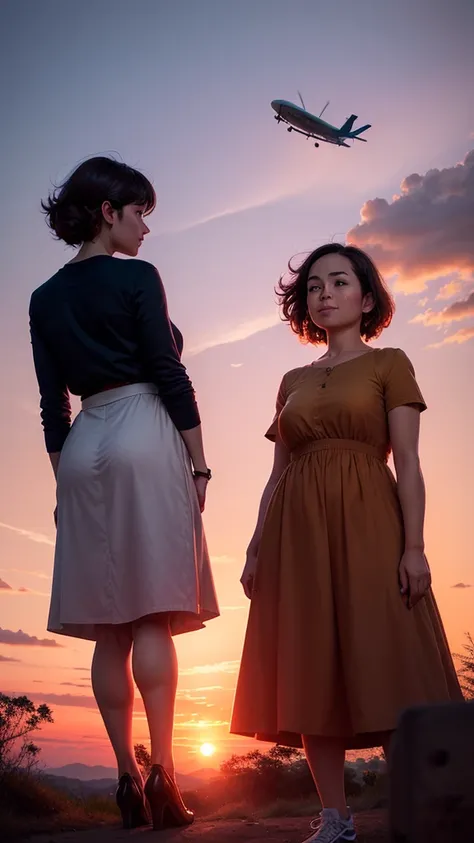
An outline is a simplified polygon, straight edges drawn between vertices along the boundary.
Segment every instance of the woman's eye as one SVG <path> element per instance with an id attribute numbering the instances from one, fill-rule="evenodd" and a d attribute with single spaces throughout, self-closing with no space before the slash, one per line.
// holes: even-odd
<path id="1" fill-rule="evenodd" d="M 346 285 L 346 282 L 341 279 L 339 279 L 336 281 L 336 285 Z"/>
<path id="2" fill-rule="evenodd" d="M 319 286 L 317 285 L 311 285 L 309 288 L 308 292 L 310 292 L 315 291 L 319 289 Z"/>

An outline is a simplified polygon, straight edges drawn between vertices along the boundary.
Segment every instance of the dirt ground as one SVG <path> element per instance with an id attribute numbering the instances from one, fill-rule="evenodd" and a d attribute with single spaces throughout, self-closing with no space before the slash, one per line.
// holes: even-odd
<path id="1" fill-rule="evenodd" d="M 179 829 L 160 832 L 154 832 L 149 828 L 126 831 L 119 827 L 102 828 L 85 831 L 41 834 L 22 838 L 16 843 L 126 843 L 203 843 L 250 843 L 250 841 L 265 841 L 265 843 L 301 843 L 310 832 L 308 817 L 302 818 L 290 818 L 266 819 L 255 822 L 228 820 L 230 821 L 198 821 L 183 830 Z M 388 843 L 386 811 L 374 810 L 356 814 L 357 843 Z"/>

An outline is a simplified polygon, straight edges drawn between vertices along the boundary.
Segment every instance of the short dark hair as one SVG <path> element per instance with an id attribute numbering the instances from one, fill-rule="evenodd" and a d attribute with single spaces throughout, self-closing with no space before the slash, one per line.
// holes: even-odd
<path id="1" fill-rule="evenodd" d="M 152 184 L 142 173 L 126 164 L 104 156 L 97 156 L 89 159 L 80 164 L 62 184 L 50 193 L 47 200 L 41 202 L 47 223 L 57 238 L 72 246 L 77 246 L 94 239 L 99 233 L 103 219 L 101 208 L 104 201 L 109 201 L 112 207 L 120 211 L 127 204 L 145 205 L 145 215 L 152 212 L 156 204 L 156 195 Z"/>
<path id="2" fill-rule="evenodd" d="M 291 328 L 299 337 L 302 342 L 316 344 L 327 343 L 326 331 L 314 324 L 308 312 L 307 299 L 307 284 L 310 267 L 320 258 L 329 254 L 338 254 L 349 259 L 353 269 L 361 285 L 363 295 L 371 293 L 374 300 L 374 308 L 368 313 L 362 313 L 360 335 L 367 340 L 377 338 L 390 323 L 395 309 L 394 301 L 373 261 L 366 253 L 354 246 L 331 243 L 322 246 L 311 252 L 298 266 L 293 266 L 291 259 L 288 265 L 290 276 L 289 280 L 280 279 L 276 292 L 279 297 L 283 315 L 283 320 L 289 323 Z"/>

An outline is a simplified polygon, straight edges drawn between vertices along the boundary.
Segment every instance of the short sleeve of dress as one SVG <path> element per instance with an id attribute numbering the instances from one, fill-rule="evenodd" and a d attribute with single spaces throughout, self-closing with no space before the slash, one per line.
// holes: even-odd
<path id="1" fill-rule="evenodd" d="M 387 367 L 384 378 L 384 391 L 385 407 L 387 413 L 397 407 L 407 405 L 416 405 L 422 413 L 426 408 L 426 404 L 415 377 L 414 368 L 410 360 L 404 352 L 400 349 L 394 349 L 391 359 Z"/>
<path id="2" fill-rule="evenodd" d="M 276 402 L 276 411 L 272 422 L 265 434 L 266 438 L 273 442 L 276 441 L 278 430 L 278 422 L 279 416 L 286 402 L 286 390 L 285 375 L 281 382 L 278 392 Z"/>

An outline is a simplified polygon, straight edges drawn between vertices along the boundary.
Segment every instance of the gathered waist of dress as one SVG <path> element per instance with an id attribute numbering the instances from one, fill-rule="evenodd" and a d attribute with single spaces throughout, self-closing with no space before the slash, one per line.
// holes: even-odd
<path id="1" fill-rule="evenodd" d="M 387 460 L 388 453 L 386 449 L 382 447 L 378 447 L 358 440 L 334 438 L 324 438 L 306 442 L 291 450 L 291 457 L 292 461 L 296 460 L 303 456 L 316 452 L 327 450 L 346 450 L 365 454 L 376 458 L 385 463 Z"/>
<path id="2" fill-rule="evenodd" d="M 141 394 L 159 394 L 159 389 L 154 383 L 132 382 L 127 383 L 116 384 L 109 386 L 104 386 L 100 392 L 95 393 L 82 397 L 81 404 L 83 410 L 101 406 L 112 403 L 119 400 Z"/>

